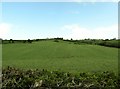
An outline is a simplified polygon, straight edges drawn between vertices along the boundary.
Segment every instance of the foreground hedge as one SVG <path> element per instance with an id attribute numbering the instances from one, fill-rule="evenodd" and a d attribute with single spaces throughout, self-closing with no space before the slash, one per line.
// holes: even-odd
<path id="1" fill-rule="evenodd" d="M 74 74 L 62 72 L 56 71 L 52 71 L 52 72 L 45 70 L 22 70 L 10 67 L 3 69 L 2 84 L 2 89 L 119 89 L 118 82 L 119 81 L 118 76 L 117 76 L 112 72 L 90 73 L 86 73 Z"/>

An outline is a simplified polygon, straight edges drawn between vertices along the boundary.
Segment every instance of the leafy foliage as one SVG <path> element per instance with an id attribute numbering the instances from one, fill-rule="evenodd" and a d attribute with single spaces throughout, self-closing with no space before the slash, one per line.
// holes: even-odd
<path id="1" fill-rule="evenodd" d="M 57 71 L 50 71 L 52 72 L 42 69 L 44 70 L 37 70 L 39 69 L 33 70 L 22 70 L 11 67 L 6 67 L 8 68 L 3 69 L 2 84 L 2 89 L 47 89 L 59 89 L 57 88 L 64 89 L 75 89 L 73 88 L 80 89 L 114 89 L 112 88 L 117 89 L 119 87 L 118 84 L 118 80 L 120 80 L 117 75 L 116 75 L 112 72 L 108 72 L 90 73 L 83 73 L 75 74 Z"/>

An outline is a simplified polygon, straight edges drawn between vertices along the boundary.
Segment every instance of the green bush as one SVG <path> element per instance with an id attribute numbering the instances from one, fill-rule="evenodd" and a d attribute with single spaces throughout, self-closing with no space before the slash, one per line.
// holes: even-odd
<path id="1" fill-rule="evenodd" d="M 52 72 L 45 70 L 37 70 L 39 69 L 33 70 L 22 70 L 10 67 L 3 69 L 2 84 L 2 89 L 44 89 L 48 88 L 55 89 L 59 88 L 62 89 L 75 89 L 73 88 L 80 89 L 114 89 L 112 88 L 117 89 L 118 87 L 118 86 L 120 78 L 118 80 L 118 76 L 116 75 L 112 72 L 90 73 L 86 73 L 74 74 L 62 72 L 56 71 L 50 71 Z"/>

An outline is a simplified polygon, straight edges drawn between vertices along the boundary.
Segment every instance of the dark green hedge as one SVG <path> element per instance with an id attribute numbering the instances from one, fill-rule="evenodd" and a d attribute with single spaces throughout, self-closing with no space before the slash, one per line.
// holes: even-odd
<path id="1" fill-rule="evenodd" d="M 103 46 L 113 47 L 120 48 L 120 41 L 116 40 L 112 40 L 110 41 L 102 41 L 97 44 Z"/>
<path id="2" fill-rule="evenodd" d="M 73 39 L 69 40 L 65 40 L 62 38 L 56 38 L 52 39 L 43 39 L 29 40 L 31 39 L 25 40 L 11 40 L 13 39 L 7 40 L 2 40 L 2 44 L 16 43 L 31 43 L 37 41 L 42 41 L 53 40 L 55 42 L 59 42 L 61 40 L 69 42 L 73 42 L 75 44 L 92 44 L 99 45 L 103 46 L 112 47 L 120 48 L 120 40 L 116 39 L 110 39 L 112 40 L 107 39 L 103 40 L 104 39 L 91 39 L 77 40 L 71 40 Z"/>
<path id="3" fill-rule="evenodd" d="M 113 72 L 109 72 L 89 73 L 83 73 L 75 74 L 63 72 L 55 71 L 50 71 L 52 72 L 45 70 L 22 70 L 10 67 L 3 69 L 2 84 L 2 89 L 118 89 L 119 86 L 118 85 L 120 79 L 119 79 L 117 75 L 116 76 Z"/>

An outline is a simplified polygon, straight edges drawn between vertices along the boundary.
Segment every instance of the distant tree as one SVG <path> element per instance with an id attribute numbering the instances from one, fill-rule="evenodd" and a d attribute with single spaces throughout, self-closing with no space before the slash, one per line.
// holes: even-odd
<path id="1" fill-rule="evenodd" d="M 28 39 L 28 43 L 32 43 L 32 40 Z"/>
<path id="2" fill-rule="evenodd" d="M 110 39 L 105 39 L 105 41 L 108 41 Z"/>
<path id="3" fill-rule="evenodd" d="M 28 43 L 30 43 L 30 39 L 28 39 Z"/>
<path id="4" fill-rule="evenodd" d="M 58 37 L 53 39 L 62 40 L 64 39 L 62 38 L 61 38 Z"/>
<path id="5" fill-rule="evenodd" d="M 36 39 L 36 41 L 39 41 L 39 39 Z"/>
<path id="6" fill-rule="evenodd" d="M 110 39 L 112 40 L 116 40 L 116 38 L 112 38 L 114 39 Z"/>
<path id="7" fill-rule="evenodd" d="M 14 41 L 15 40 L 11 39 L 10 38 L 9 43 L 14 43 Z"/>
<path id="8" fill-rule="evenodd" d="M 9 43 L 12 43 L 12 39 L 11 40 L 10 38 Z"/>

